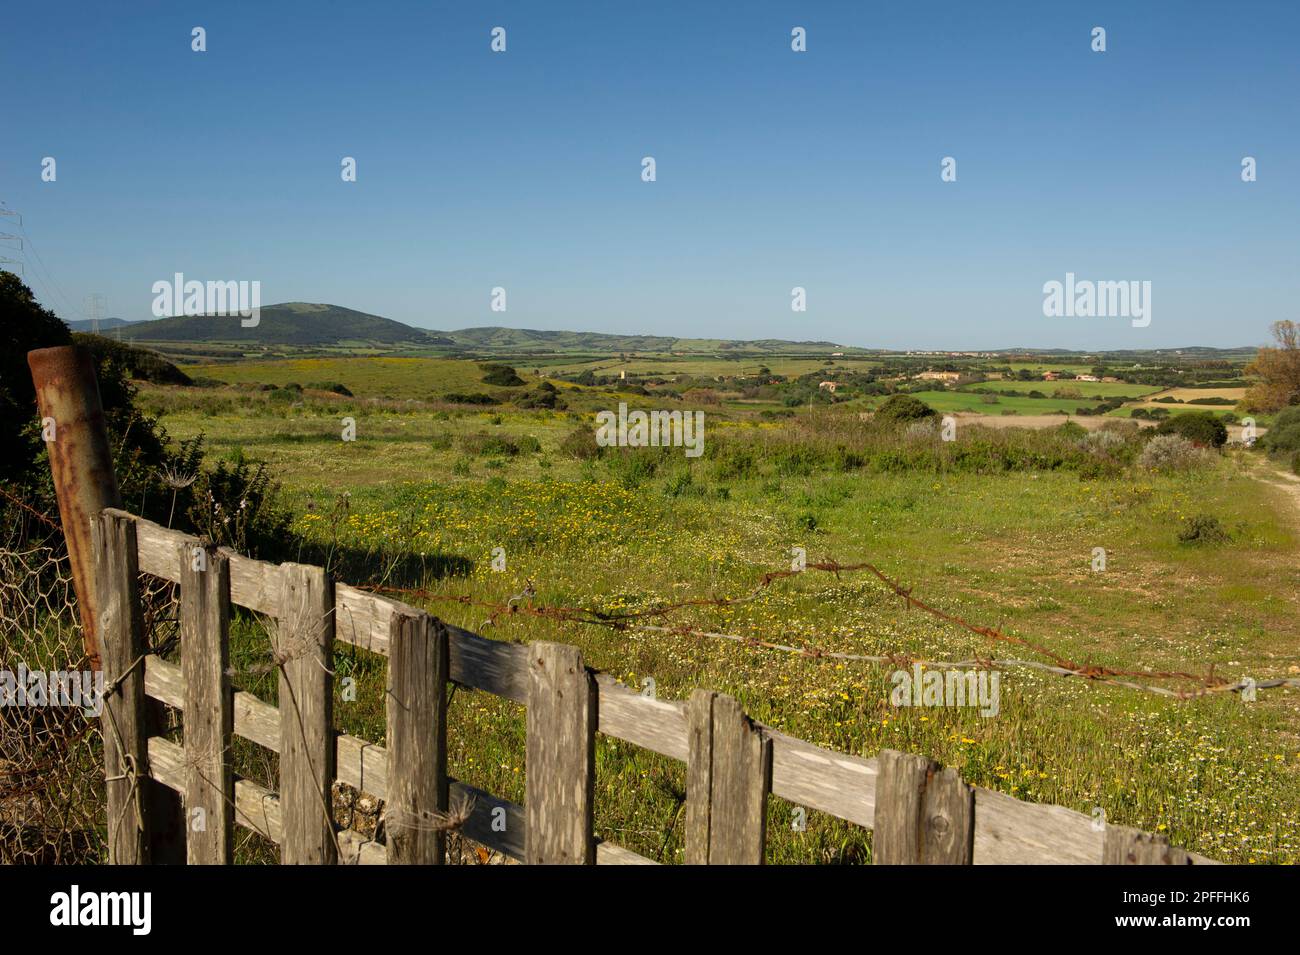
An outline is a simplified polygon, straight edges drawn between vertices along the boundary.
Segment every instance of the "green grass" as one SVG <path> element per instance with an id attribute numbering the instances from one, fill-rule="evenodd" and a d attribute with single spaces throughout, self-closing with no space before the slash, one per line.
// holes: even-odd
<path id="1" fill-rule="evenodd" d="M 1120 382 L 1053 381 L 1033 381 L 1027 382 L 1006 380 L 978 383 L 967 386 L 962 390 L 975 391 L 996 391 L 1011 390 L 1025 393 L 1037 391 L 1050 398 L 1057 390 L 1068 390 L 1077 392 L 1088 399 L 1098 399 L 1116 396 L 1135 398 L 1161 391 L 1160 387 Z"/>
<path id="2" fill-rule="evenodd" d="M 915 397 L 941 413 L 966 412 L 995 415 L 1012 412 L 1023 415 L 1041 415 L 1062 412 L 1073 414 L 1078 408 L 1089 406 L 1095 402 L 1088 398 L 1076 398 L 1072 399 L 1015 397 L 996 396 L 996 403 L 986 403 L 979 393 L 964 391 L 926 391 L 915 393 Z M 874 399 L 876 405 L 884 399 Z"/>
<path id="3" fill-rule="evenodd" d="M 1293 515 L 1276 490 L 1252 479 L 1243 457 L 1225 457 L 1208 470 L 1168 477 L 1121 469 L 1116 477 L 1082 480 L 1075 472 L 1042 470 L 993 474 L 805 466 L 789 455 L 791 446 L 851 448 L 866 440 L 851 421 L 820 412 L 811 419 L 760 423 L 736 409 L 709 421 L 705 457 L 690 462 L 679 453 L 614 455 L 586 463 L 567 457 L 562 439 L 590 417 L 499 409 L 450 413 L 425 405 L 311 398 L 286 410 L 256 396 L 235 402 L 222 390 L 146 389 L 146 398 L 175 437 L 204 433 L 219 455 L 241 450 L 271 460 L 281 474 L 298 531 L 366 556 L 369 582 L 403 566 L 411 580 L 439 593 L 504 603 L 531 582 L 539 604 L 594 606 L 610 612 L 698 596 L 747 594 L 764 572 L 789 566 L 791 546 L 805 546 L 809 560 L 870 561 L 915 589 L 915 595 L 973 622 L 994 624 L 1076 661 L 1133 669 L 1214 671 L 1218 679 L 1285 675 L 1297 663 L 1300 544 Z M 1300 744 L 1294 691 L 1263 691 L 1254 705 L 1231 696 L 1181 701 L 1022 670 L 1003 675 L 1001 714 L 984 719 L 969 709 L 906 709 L 889 706 L 890 667 L 819 660 L 701 638 L 621 631 L 512 615 L 484 627 L 484 611 L 439 600 L 425 606 L 461 626 L 507 641 L 549 639 L 579 645 L 589 663 L 636 687 L 652 676 L 661 697 L 685 699 L 696 686 L 737 695 L 751 716 L 809 741 L 869 757 L 885 746 L 928 755 L 958 768 L 969 782 L 1088 813 L 1102 805 L 1109 821 L 1167 833 L 1173 842 L 1228 862 L 1300 862 Z M 983 638 L 909 610 L 868 576 L 809 574 L 777 583 L 751 603 L 695 608 L 680 621 L 704 629 L 835 651 L 959 660 L 990 653 L 1035 657 L 1024 647 L 990 646 Z M 662 861 L 681 861 L 683 766 L 630 745 L 602 738 L 597 749 L 597 827 L 602 837 Z M 523 709 L 483 693 L 456 692 L 452 702 L 450 770 L 458 778 L 519 802 L 523 798 Z M 790 829 L 791 806 L 775 798 L 770 813 L 770 862 L 870 861 L 869 833 L 812 812 L 804 834 Z M 274 373 L 299 381 L 338 379 L 360 394 L 413 394 L 432 362 L 278 368 Z M 340 649 L 340 672 L 357 673 L 359 698 L 336 708 L 341 727 L 380 742 L 383 730 L 383 663 L 357 651 Z M 1214 514 L 1233 536 L 1227 544 L 1194 548 L 1177 543 L 1177 528 L 1195 514 Z M 480 434 L 537 437 L 539 451 L 504 456 L 478 453 Z M 978 394 L 924 393 L 943 412 L 942 400 L 1042 414 L 1051 400 L 1001 399 L 1002 405 L 979 405 Z M 242 637 L 241 665 L 263 695 L 272 687 L 256 683 L 260 648 L 252 630 Z M 358 441 L 340 442 L 337 413 L 346 407 L 357 417 Z M 267 363 L 220 367 L 270 381 Z M 505 547 L 508 568 L 490 571 L 492 549 Z M 1109 553 L 1104 573 L 1090 567 L 1094 547 Z M 736 446 L 752 450 L 748 465 L 737 465 Z M 957 443 L 983 440 L 964 429 Z"/>

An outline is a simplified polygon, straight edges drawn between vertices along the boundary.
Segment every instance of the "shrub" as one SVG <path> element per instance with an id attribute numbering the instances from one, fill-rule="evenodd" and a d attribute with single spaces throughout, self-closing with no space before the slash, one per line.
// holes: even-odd
<path id="1" fill-rule="evenodd" d="M 1210 412 L 1191 412 L 1174 415 L 1162 422 L 1156 429 L 1158 435 L 1176 434 L 1199 446 L 1217 448 L 1221 447 L 1227 440 L 1227 429 L 1225 424 Z"/>
<path id="2" fill-rule="evenodd" d="M 535 391 L 524 394 L 514 401 L 517 407 L 525 409 L 546 409 L 563 410 L 567 407 L 565 402 L 559 396 L 554 386 L 548 388 L 540 387 Z M 550 383 L 542 383 L 546 385 Z"/>
<path id="3" fill-rule="evenodd" d="M 1285 409 L 1276 415 L 1267 433 L 1260 438 L 1259 445 L 1271 455 L 1286 458 L 1300 451 L 1300 406 L 1293 406 Z"/>
<path id="4" fill-rule="evenodd" d="M 1162 471 L 1178 471 L 1187 470 L 1204 464 L 1206 460 L 1206 452 L 1181 435 L 1173 434 L 1155 435 L 1147 444 L 1138 459 L 1138 465 L 1143 468 Z"/>
<path id="5" fill-rule="evenodd" d="M 1198 514 L 1186 520 L 1183 526 L 1178 533 L 1178 539 L 1181 543 L 1190 544 L 1221 544 L 1230 540 L 1230 536 L 1216 517 L 1206 514 Z"/>
<path id="6" fill-rule="evenodd" d="M 910 395 L 898 394 L 892 396 L 885 401 L 876 412 L 874 418 L 877 420 L 894 423 L 908 422 L 936 416 L 936 411 L 922 401 Z"/>
<path id="7" fill-rule="evenodd" d="M 442 432 L 434 435 L 431 439 L 431 447 L 435 450 L 447 450 L 451 448 L 453 441 L 451 433 Z"/>
<path id="8" fill-rule="evenodd" d="M 480 405 L 496 405 L 500 403 L 496 398 L 490 395 L 481 393 L 468 394 L 462 393 L 447 393 L 443 399 L 449 403 L 457 404 Z"/>
<path id="9" fill-rule="evenodd" d="M 520 449 L 508 436 L 478 432 L 462 436 L 460 443 L 461 449 L 467 454 L 482 456 L 508 456 L 512 457 L 518 454 Z"/>
<path id="10" fill-rule="evenodd" d="M 306 387 L 310 389 L 324 391 L 348 397 L 353 397 L 353 394 L 346 386 L 339 382 L 317 382 L 313 383 L 309 383 Z"/>
<path id="11" fill-rule="evenodd" d="M 486 384 L 502 387 L 511 387 L 523 385 L 524 381 L 518 375 L 515 369 L 509 365 L 493 363 L 486 363 L 479 366 L 481 371 L 485 372 L 482 381 Z"/>
<path id="12" fill-rule="evenodd" d="M 532 435 L 523 435 L 516 439 L 515 443 L 520 453 L 538 453 L 541 449 L 541 444 L 538 438 Z"/>
<path id="13" fill-rule="evenodd" d="M 599 456 L 602 449 L 596 442 L 595 431 L 589 427 L 579 427 L 566 436 L 559 446 L 561 453 L 578 460 L 591 460 Z"/>

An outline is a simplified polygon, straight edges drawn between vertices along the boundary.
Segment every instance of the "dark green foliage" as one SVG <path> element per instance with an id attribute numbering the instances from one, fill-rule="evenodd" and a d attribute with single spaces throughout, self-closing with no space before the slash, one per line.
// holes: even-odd
<path id="1" fill-rule="evenodd" d="M 348 397 L 353 397 L 353 394 L 346 386 L 339 382 L 318 382 L 314 383 L 308 383 L 307 388 L 317 390 L 329 392 Z"/>
<path id="2" fill-rule="evenodd" d="M 568 406 L 559 396 L 556 390 L 553 386 L 548 389 L 540 387 L 534 391 L 526 393 L 514 401 L 515 405 L 522 409 L 546 409 L 563 410 Z"/>
<path id="3" fill-rule="evenodd" d="M 1293 456 L 1300 451 L 1300 406 L 1292 406 L 1284 409 L 1276 415 L 1267 433 L 1260 438 L 1259 445 L 1271 455 L 1284 458 Z"/>
<path id="4" fill-rule="evenodd" d="M 1162 422 L 1156 429 L 1157 434 L 1177 434 L 1202 447 L 1220 448 L 1227 441 L 1227 430 L 1225 424 L 1210 412 L 1189 412 L 1175 415 Z"/>
<path id="5" fill-rule="evenodd" d="M 459 393 L 449 393 L 444 396 L 444 400 L 450 403 L 456 404 L 479 405 L 496 405 L 501 403 L 498 399 L 490 395 L 483 393 L 475 393 L 471 394 Z"/>
<path id="6" fill-rule="evenodd" d="M 86 348 L 95 356 L 97 365 L 102 365 L 110 361 L 120 366 L 128 377 L 160 384 L 191 385 L 191 379 L 177 367 L 156 353 L 99 335 L 73 333 L 73 343 Z"/>
<path id="7" fill-rule="evenodd" d="M 15 480 L 26 473 L 41 450 L 39 432 L 33 432 L 29 427 L 35 419 L 35 392 L 26 359 L 27 352 L 34 349 L 70 344 L 71 336 L 66 326 L 50 311 L 40 306 L 30 291 L 14 273 L 0 270 L 0 444 L 6 451 L 0 455 L 0 475 L 6 482 Z"/>
<path id="8" fill-rule="evenodd" d="M 520 386 L 525 383 L 513 367 L 503 364 L 488 363 L 478 366 L 485 372 L 482 381 L 486 384 L 502 387 L 511 387 Z"/>
<path id="9" fill-rule="evenodd" d="M 915 396 L 903 394 L 897 394 L 888 398 L 875 413 L 875 419 L 879 421 L 905 423 L 936 416 L 936 411 Z"/>

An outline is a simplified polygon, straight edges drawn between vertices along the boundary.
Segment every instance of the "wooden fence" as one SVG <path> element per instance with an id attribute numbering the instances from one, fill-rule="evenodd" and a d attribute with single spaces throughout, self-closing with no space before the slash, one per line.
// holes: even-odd
<path id="1" fill-rule="evenodd" d="M 727 695 L 697 689 L 686 703 L 648 698 L 585 666 L 577 648 L 553 643 L 514 644 L 490 640 L 447 624 L 418 609 L 341 583 L 332 584 L 320 567 L 255 561 L 110 507 L 92 526 L 100 639 L 109 692 L 103 714 L 110 862 L 230 863 L 236 824 L 278 843 L 284 863 L 442 863 L 448 810 L 457 805 L 470 808 L 457 830 L 473 841 L 525 863 L 654 864 L 650 859 L 594 837 L 594 748 L 597 731 L 687 763 L 685 860 L 695 864 L 762 863 L 769 793 L 872 829 L 875 863 L 1017 864 L 1026 863 L 1204 864 L 1213 861 L 1169 846 L 1165 838 L 1114 825 L 1095 826 L 1091 817 L 1057 806 L 1028 803 L 963 782 L 956 771 L 919 756 L 886 750 L 870 760 L 821 748 L 756 723 Z M 526 804 L 513 804 L 447 776 L 447 683 L 485 691 L 526 705 Z M 388 656 L 387 748 L 333 730 L 331 658 L 335 640 Z M 232 687 L 229 666 L 229 623 L 232 603 L 273 618 L 272 651 L 279 673 L 279 708 Z M 180 585 L 180 667 L 148 652 L 137 580 L 141 571 Z M 385 843 L 334 825 L 331 794 L 336 780 L 385 800 Z M 279 794 L 232 773 L 230 754 L 233 735 L 279 753 Z M 182 711 L 183 746 L 157 735 L 159 703 Z"/>

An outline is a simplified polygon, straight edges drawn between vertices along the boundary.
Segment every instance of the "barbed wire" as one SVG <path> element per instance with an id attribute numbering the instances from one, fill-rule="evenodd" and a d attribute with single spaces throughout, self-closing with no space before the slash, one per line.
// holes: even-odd
<path id="1" fill-rule="evenodd" d="M 503 604 L 460 595 L 439 593 L 419 588 L 406 588 L 372 584 L 363 587 L 371 592 L 397 594 L 418 599 L 462 604 L 491 611 L 484 624 L 494 624 L 499 617 L 519 614 L 557 621 L 690 637 L 725 640 L 759 649 L 790 653 L 808 658 L 877 664 L 920 665 L 934 669 L 1021 668 L 1180 699 L 1191 699 L 1219 693 L 1287 687 L 1300 688 L 1300 678 L 1273 678 L 1265 680 L 1216 681 L 1213 664 L 1204 675 L 1181 670 L 1124 669 L 1077 662 L 1040 643 L 1006 632 L 1003 628 L 972 623 L 961 616 L 939 608 L 914 595 L 914 588 L 906 587 L 870 562 L 846 563 L 831 560 L 807 563 L 803 569 L 774 570 L 764 573 L 752 590 L 735 597 L 696 597 L 635 611 L 607 611 L 589 607 L 539 605 L 532 602 L 537 593 L 532 581 Z M 826 572 L 840 579 L 841 574 L 862 571 L 870 573 L 895 595 L 904 600 L 907 609 L 918 609 L 933 617 L 994 642 L 1016 645 L 1047 658 L 1050 662 L 1012 658 L 975 657 L 957 661 L 927 660 L 902 653 L 860 654 L 781 644 L 750 636 L 716 632 L 683 625 L 667 626 L 643 622 L 654 619 L 662 620 L 687 609 L 707 607 L 730 607 L 754 601 L 775 583 L 810 571 Z M 1181 681 L 1196 684 L 1195 688 L 1172 688 L 1137 682 L 1141 680 Z"/>

